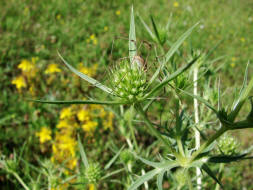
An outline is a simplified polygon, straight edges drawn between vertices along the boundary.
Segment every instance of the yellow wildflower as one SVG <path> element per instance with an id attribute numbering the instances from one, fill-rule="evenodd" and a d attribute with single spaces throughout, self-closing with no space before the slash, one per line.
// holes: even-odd
<path id="1" fill-rule="evenodd" d="M 230 65 L 233 69 L 235 67 L 235 63 L 231 63 Z"/>
<path id="2" fill-rule="evenodd" d="M 29 7 L 25 7 L 24 11 L 23 9 L 23 13 L 26 17 L 29 13 Z"/>
<path id="3" fill-rule="evenodd" d="M 114 13 L 119 16 L 121 14 L 120 10 L 118 10 Z"/>
<path id="4" fill-rule="evenodd" d="M 83 63 L 80 63 L 79 66 L 79 71 L 91 77 L 95 76 L 96 75 L 96 71 L 98 66 L 99 65 L 95 64 L 91 67 L 90 68 L 83 66 Z"/>
<path id="5" fill-rule="evenodd" d="M 110 111 L 107 117 L 107 120 L 103 120 L 103 126 L 106 131 L 108 129 L 113 130 L 113 122 L 114 114 L 111 112 Z"/>
<path id="6" fill-rule="evenodd" d="M 72 111 L 71 107 L 66 107 L 68 108 L 64 108 L 61 110 L 60 119 L 63 119 L 71 117 L 73 113 L 72 112 Z"/>
<path id="7" fill-rule="evenodd" d="M 104 26 L 104 31 L 108 31 L 108 26 Z"/>
<path id="8" fill-rule="evenodd" d="M 77 116 L 80 122 L 81 121 L 85 121 L 90 120 L 89 112 L 86 110 L 82 109 L 78 112 Z"/>
<path id="9" fill-rule="evenodd" d="M 94 45 L 97 45 L 97 39 L 94 39 L 93 42 Z"/>
<path id="10" fill-rule="evenodd" d="M 61 72 L 61 69 L 57 67 L 59 66 L 56 64 L 51 64 L 49 65 L 48 66 L 46 70 L 45 69 L 45 74 L 48 74 Z"/>
<path id="11" fill-rule="evenodd" d="M 95 37 L 96 39 L 95 34 L 92 34 L 90 37 L 91 40 L 95 39 Z"/>
<path id="12" fill-rule="evenodd" d="M 36 136 L 38 136 L 40 140 L 40 143 L 44 143 L 52 139 L 51 134 L 52 133 L 50 129 L 46 127 L 42 127 L 39 133 L 38 131 L 36 134 Z"/>
<path id="13" fill-rule="evenodd" d="M 60 120 L 60 121 L 57 125 L 56 127 L 60 129 L 61 128 L 66 128 L 70 126 L 68 125 L 70 125 L 66 119 L 62 119 L 64 120 Z"/>
<path id="14" fill-rule="evenodd" d="M 179 4 L 176 0 L 173 4 L 173 5 L 175 8 L 179 7 Z"/>
<path id="15" fill-rule="evenodd" d="M 233 62 L 237 61 L 236 60 L 236 57 L 232 57 L 231 60 Z"/>
<path id="16" fill-rule="evenodd" d="M 78 159 L 74 158 L 70 160 L 69 160 L 67 164 L 67 167 L 72 170 L 76 168 L 77 164 L 77 160 Z"/>
<path id="17" fill-rule="evenodd" d="M 75 155 L 75 152 L 77 143 L 75 139 L 74 140 L 71 136 L 65 135 L 61 135 L 60 137 L 61 139 L 59 144 L 58 145 L 59 149 L 61 149 L 61 150 L 69 152 L 72 157 L 76 156 Z"/>
<path id="18" fill-rule="evenodd" d="M 243 37 L 239 40 L 243 43 L 246 41 L 244 37 Z"/>
<path id="19" fill-rule="evenodd" d="M 61 18 L 61 14 L 57 14 L 56 17 L 57 20 L 60 20 Z"/>
<path id="20" fill-rule="evenodd" d="M 34 64 L 33 64 L 29 61 L 25 59 L 23 60 L 22 60 L 20 64 L 19 63 L 18 68 L 22 70 L 24 72 L 29 72 L 34 68 Z"/>
<path id="21" fill-rule="evenodd" d="M 29 91 L 31 95 L 35 95 L 35 90 L 34 85 L 32 85 L 29 87 Z"/>
<path id="22" fill-rule="evenodd" d="M 25 80 L 23 76 L 20 76 L 12 80 L 12 84 L 16 85 L 16 88 L 19 90 L 24 87 L 24 89 L 27 85 Z"/>
<path id="23" fill-rule="evenodd" d="M 89 133 L 94 131 L 98 124 L 97 122 L 93 121 L 88 121 L 88 122 L 82 125 L 82 129 L 86 132 Z"/>

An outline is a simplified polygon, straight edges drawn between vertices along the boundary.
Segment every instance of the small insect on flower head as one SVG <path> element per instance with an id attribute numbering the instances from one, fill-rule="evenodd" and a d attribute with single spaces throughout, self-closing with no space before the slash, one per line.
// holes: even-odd
<path id="1" fill-rule="evenodd" d="M 146 65 L 144 59 L 141 57 L 137 55 L 133 57 L 133 59 L 132 64 L 136 64 L 139 68 L 145 68 Z"/>

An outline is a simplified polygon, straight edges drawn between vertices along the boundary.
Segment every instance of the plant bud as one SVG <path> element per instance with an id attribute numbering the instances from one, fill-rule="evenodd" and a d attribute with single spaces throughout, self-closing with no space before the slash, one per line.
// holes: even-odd
<path id="1" fill-rule="evenodd" d="M 223 135 L 218 142 L 219 151 L 218 149 L 218 151 L 226 155 L 234 155 L 239 153 L 239 149 L 240 145 L 238 141 L 232 136 L 225 134 L 227 135 Z"/>
<path id="2" fill-rule="evenodd" d="M 135 158 L 134 157 L 132 153 L 127 149 L 125 150 L 123 150 L 120 154 L 120 159 L 123 163 L 128 164 L 130 162 L 134 161 Z"/>

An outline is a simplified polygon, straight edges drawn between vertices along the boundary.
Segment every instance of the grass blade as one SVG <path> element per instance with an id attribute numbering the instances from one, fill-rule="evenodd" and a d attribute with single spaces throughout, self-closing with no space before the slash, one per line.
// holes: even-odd
<path id="1" fill-rule="evenodd" d="M 102 84 L 96 80 L 91 77 L 88 77 L 90 76 L 84 74 L 81 72 L 80 72 L 73 67 L 69 64 L 67 62 L 61 55 L 58 51 L 58 54 L 61 59 L 64 63 L 71 71 L 77 75 L 91 84 L 97 87 L 98 88 L 99 88 L 105 92 L 110 93 L 108 94 L 113 94 L 113 91 L 108 87 Z"/>
<path id="2" fill-rule="evenodd" d="M 80 137 L 78 134 L 78 142 L 79 150 L 81 155 L 82 161 L 86 169 L 88 166 L 89 166 L 87 157 L 86 156 L 82 143 L 80 139 Z"/>
<path id="3" fill-rule="evenodd" d="M 124 147 L 124 144 L 119 151 L 117 153 L 106 165 L 104 169 L 106 170 L 109 169 L 112 164 L 113 164 L 120 154 Z"/>
<path id="4" fill-rule="evenodd" d="M 145 182 L 151 179 L 160 172 L 161 172 L 161 169 L 155 169 L 153 170 L 152 170 L 148 172 L 144 175 L 139 177 L 128 189 L 129 190 L 134 190 L 138 188 L 140 186 Z"/>

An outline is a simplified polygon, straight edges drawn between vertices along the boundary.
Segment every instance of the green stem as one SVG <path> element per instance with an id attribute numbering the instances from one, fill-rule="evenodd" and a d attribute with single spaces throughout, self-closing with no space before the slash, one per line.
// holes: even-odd
<path id="1" fill-rule="evenodd" d="M 179 151 L 181 154 L 181 155 L 185 157 L 185 155 L 183 147 L 182 142 L 180 138 L 178 138 L 176 139 L 179 150 Z"/>
<path id="2" fill-rule="evenodd" d="M 132 121 L 128 120 L 128 124 L 130 129 L 130 131 L 134 144 L 135 148 L 137 151 L 138 153 L 139 151 L 137 141 L 135 137 L 134 129 L 132 123 Z"/>
<path id="3" fill-rule="evenodd" d="M 158 130 L 157 132 L 157 130 L 149 120 L 144 112 L 142 108 L 138 103 L 137 105 L 136 103 L 135 108 L 140 114 L 144 120 L 144 121 L 146 124 L 148 128 L 150 133 L 155 136 L 165 144 L 165 145 L 171 152 L 175 153 L 172 149 L 172 147 L 170 143 L 167 143 L 169 142 L 165 139 L 163 137 L 160 133 Z"/>
<path id="4" fill-rule="evenodd" d="M 11 172 L 19 182 L 24 188 L 26 190 L 30 190 L 24 182 L 16 172 L 13 171 Z"/>
<path id="5" fill-rule="evenodd" d="M 191 161 L 195 161 L 193 160 L 206 148 L 213 142 L 229 129 L 225 128 L 227 127 L 222 126 L 210 139 L 201 145 L 199 149 L 195 152 L 193 154 L 191 158 Z"/>

